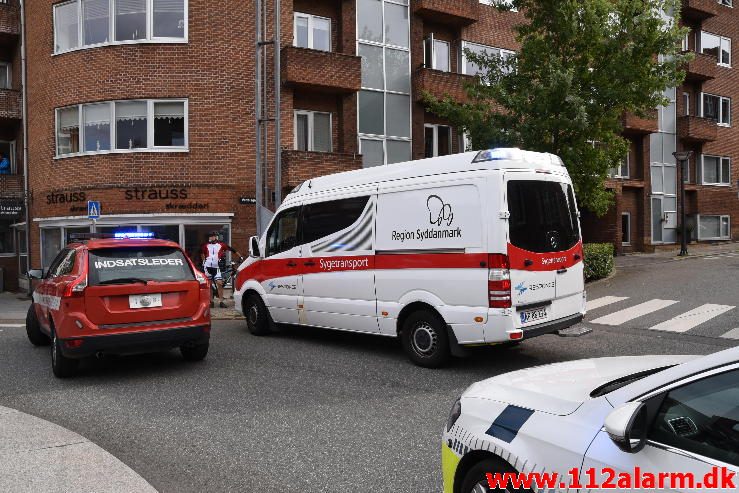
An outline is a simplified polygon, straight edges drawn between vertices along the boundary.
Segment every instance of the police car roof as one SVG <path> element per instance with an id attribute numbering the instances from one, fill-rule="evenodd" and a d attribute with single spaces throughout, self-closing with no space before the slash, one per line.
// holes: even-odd
<path id="1" fill-rule="evenodd" d="M 106 238 L 104 239 L 91 239 L 83 242 L 77 241 L 70 244 L 70 245 L 83 245 L 90 249 L 117 248 L 155 247 L 169 247 L 180 248 L 178 244 L 169 240 L 155 239 L 135 239 L 123 238 L 119 239 L 111 238 Z"/>
<path id="2" fill-rule="evenodd" d="M 539 169 L 559 173 L 568 173 L 562 161 L 557 155 L 522 150 L 517 148 L 498 148 L 489 150 L 468 152 L 376 167 L 350 171 L 316 178 L 306 181 L 293 191 L 286 199 L 327 190 L 426 176 L 477 170 L 520 169 Z"/>

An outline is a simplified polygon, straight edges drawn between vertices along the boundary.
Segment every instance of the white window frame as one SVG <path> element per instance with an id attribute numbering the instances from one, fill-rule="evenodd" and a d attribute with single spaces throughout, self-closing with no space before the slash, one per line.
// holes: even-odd
<path id="1" fill-rule="evenodd" d="M 720 156 L 708 154 L 701 154 L 701 167 L 700 171 L 701 177 L 701 185 L 731 187 L 731 168 L 732 167 L 731 158 L 724 156 Z M 705 157 L 715 158 L 719 160 L 718 171 L 719 181 L 715 183 L 705 181 Z M 723 164 L 724 160 L 729 160 L 729 175 L 724 182 L 723 180 Z"/>
<path id="2" fill-rule="evenodd" d="M 54 46 L 52 50 L 52 56 L 83 50 L 106 46 L 136 44 L 185 44 L 189 43 L 189 0 L 184 0 L 184 16 L 183 37 L 155 37 L 153 25 L 154 21 L 154 0 L 146 0 L 147 33 L 144 39 L 116 41 L 115 24 L 115 0 L 109 0 L 109 42 L 84 45 L 84 23 L 81 0 L 70 0 L 52 5 L 52 24 Z M 77 20 L 78 24 L 77 47 L 66 50 L 57 51 L 56 15 L 57 7 L 70 4 L 77 4 Z"/>
<path id="3" fill-rule="evenodd" d="M 474 75 L 467 73 L 467 61 L 466 49 L 471 45 L 481 47 L 485 49 L 494 50 L 498 50 L 501 57 L 515 56 L 517 52 L 505 49 L 464 40 L 463 40 L 461 44 L 461 57 L 460 62 L 461 66 L 459 72 L 466 75 Z"/>
<path id="4" fill-rule="evenodd" d="M 630 150 L 626 155 L 624 160 L 622 160 L 618 167 L 611 169 L 610 175 L 612 178 L 629 179 L 630 177 Z M 626 169 L 626 174 L 623 173 L 624 168 Z"/>
<path id="5" fill-rule="evenodd" d="M 628 230 L 627 241 L 622 241 L 622 246 L 631 246 L 631 240 L 630 242 L 632 230 L 631 232 L 632 225 L 631 220 L 631 213 L 627 211 L 621 213 L 622 221 L 622 225 L 623 223 L 623 218 L 626 217 L 627 219 Z M 622 230 L 622 232 L 622 238 L 624 235 Z"/>
<path id="6" fill-rule="evenodd" d="M 308 22 L 308 46 L 302 48 L 315 49 L 319 51 L 325 51 L 315 48 L 314 47 L 314 38 L 313 31 L 315 18 L 328 21 L 329 29 L 328 36 L 329 34 L 329 47 L 327 52 L 333 52 L 332 37 L 332 19 L 327 17 L 304 13 L 295 11 L 294 13 L 293 26 L 293 46 L 298 47 L 297 41 L 297 26 L 296 26 L 298 18 L 305 18 Z"/>
<path id="7" fill-rule="evenodd" d="M 691 113 L 690 108 L 691 100 L 690 93 L 686 92 L 683 92 L 683 96 L 684 114 L 683 116 L 690 116 Z"/>
<path id="8" fill-rule="evenodd" d="M 493 6 L 504 5 L 508 5 L 511 11 L 514 12 L 519 12 L 516 8 L 511 5 L 513 1 L 509 0 L 479 0 L 479 3 L 482 4 Z"/>
<path id="9" fill-rule="evenodd" d="M 138 99 L 109 101 L 86 103 L 62 107 L 55 109 L 55 124 L 54 128 L 55 138 L 55 160 L 88 155 L 115 154 L 140 153 L 178 153 L 189 152 L 189 99 L 174 98 L 172 99 L 156 99 L 142 100 Z M 124 103 L 127 102 L 147 102 L 147 147 L 132 149 L 116 149 L 116 118 L 115 107 L 116 103 Z M 154 133 L 154 103 L 184 103 L 184 134 L 185 142 L 184 146 L 155 146 Z M 110 127 L 110 150 L 92 151 L 84 151 L 85 136 L 83 107 L 87 105 L 98 105 L 105 104 L 110 105 L 111 122 Z M 79 143 L 78 141 L 80 151 L 75 153 L 58 154 L 59 148 L 58 136 L 59 112 L 72 107 L 78 107 Z"/>
<path id="10" fill-rule="evenodd" d="M 697 237 L 698 241 L 719 240 L 731 240 L 731 220 L 729 215 L 709 214 L 702 215 L 698 213 L 696 222 L 697 228 Z M 719 237 L 702 237 L 701 235 L 700 220 L 705 217 L 719 217 Z M 728 221 L 728 233 L 725 237 L 721 235 L 721 231 L 723 227 L 724 221 Z"/>
<path id="11" fill-rule="evenodd" d="M 719 103 L 718 107 L 719 111 L 719 120 L 715 123 L 719 126 L 728 127 L 732 127 L 732 117 L 731 113 L 732 109 L 732 101 L 730 97 L 720 96 L 712 93 L 700 92 L 700 115 L 702 118 L 706 118 L 704 114 L 704 98 L 706 95 L 719 98 Z M 729 100 L 729 123 L 724 123 L 720 120 L 723 120 L 723 100 Z"/>
<path id="12" fill-rule="evenodd" d="M 424 124 L 424 152 L 425 150 L 425 133 L 426 129 L 432 129 L 433 133 L 433 155 L 430 157 L 439 157 L 439 129 L 442 128 L 448 129 L 449 135 L 449 146 L 450 154 L 454 153 L 453 152 L 452 143 L 452 130 L 451 126 L 447 125 L 439 124 Z"/>
<path id="13" fill-rule="evenodd" d="M 733 0 L 718 0 L 718 3 L 721 5 L 728 7 L 733 8 Z"/>
<path id="14" fill-rule="evenodd" d="M 327 112 L 308 110 L 294 110 L 294 150 L 299 150 L 297 137 L 298 133 L 298 115 L 307 115 L 308 127 L 308 148 L 305 152 L 316 152 L 329 153 L 333 152 L 333 115 L 331 112 Z M 329 141 L 330 145 L 328 151 L 318 151 L 314 150 L 314 135 L 315 129 L 314 118 L 316 114 L 329 115 Z"/>
<path id="15" fill-rule="evenodd" d="M 431 33 L 424 41 L 424 63 L 429 57 L 428 49 L 431 49 L 430 57 L 431 65 L 426 67 L 431 69 L 449 73 L 452 71 L 451 58 L 451 43 L 445 40 L 437 39 Z M 444 43 L 447 47 L 447 70 L 440 69 L 437 65 L 437 54 L 436 43 Z"/>
<path id="16" fill-rule="evenodd" d="M 702 38 L 704 33 L 705 34 L 715 37 L 719 39 L 719 51 L 717 61 L 717 65 L 725 67 L 731 68 L 733 59 L 732 48 L 732 42 L 731 38 L 710 32 L 701 30 L 698 34 L 698 39 L 701 40 L 701 45 L 699 50 L 696 50 L 703 54 Z M 724 45 L 724 43 L 728 43 L 729 63 L 727 64 L 722 62 L 722 52 Z"/>

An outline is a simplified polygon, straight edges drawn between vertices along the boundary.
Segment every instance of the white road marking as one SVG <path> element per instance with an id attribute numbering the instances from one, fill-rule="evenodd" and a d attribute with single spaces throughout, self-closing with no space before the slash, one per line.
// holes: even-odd
<path id="1" fill-rule="evenodd" d="M 739 340 L 739 328 L 736 328 L 721 336 L 723 338 L 730 339 Z"/>
<path id="2" fill-rule="evenodd" d="M 591 323 L 604 325 L 617 326 L 634 319 L 668 307 L 679 301 L 654 299 L 644 303 L 612 313 L 594 320 Z"/>
<path id="3" fill-rule="evenodd" d="M 0 323 L 0 328 L 24 328 L 25 326 L 25 324 L 10 324 Z"/>
<path id="4" fill-rule="evenodd" d="M 711 304 L 705 304 L 701 306 L 689 311 L 669 320 L 663 322 L 650 328 L 650 330 L 654 330 L 681 333 L 686 332 L 695 327 L 735 308 L 734 306 Z"/>
<path id="5" fill-rule="evenodd" d="M 586 306 L 587 311 L 593 310 L 618 302 L 628 299 L 628 297 L 607 296 L 587 301 Z"/>

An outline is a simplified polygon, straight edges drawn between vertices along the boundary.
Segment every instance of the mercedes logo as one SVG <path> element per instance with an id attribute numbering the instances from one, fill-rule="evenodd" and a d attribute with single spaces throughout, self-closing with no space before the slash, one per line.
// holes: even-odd
<path id="1" fill-rule="evenodd" d="M 551 237 L 550 235 L 550 244 L 553 249 L 556 249 L 558 246 L 558 241 L 556 237 L 557 236 L 552 235 Z"/>
<path id="2" fill-rule="evenodd" d="M 152 298 L 148 296 L 142 296 L 140 300 L 140 305 L 146 307 L 150 306 L 152 303 Z"/>

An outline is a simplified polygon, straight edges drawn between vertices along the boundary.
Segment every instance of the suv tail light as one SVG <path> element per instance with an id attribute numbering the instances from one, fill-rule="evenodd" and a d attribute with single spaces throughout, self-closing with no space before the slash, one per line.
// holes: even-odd
<path id="1" fill-rule="evenodd" d="M 88 284 L 87 274 L 83 274 L 83 275 L 72 281 L 67 284 L 64 292 L 62 297 L 67 298 L 83 293 Z"/>
<path id="2" fill-rule="evenodd" d="M 202 287 L 207 287 L 208 283 L 208 280 L 206 276 L 202 273 L 196 269 L 194 269 L 195 278 Z"/>
<path id="3" fill-rule="evenodd" d="M 489 308 L 509 308 L 512 306 L 510 272 L 510 265 L 508 256 L 501 254 L 490 254 L 488 258 L 489 274 L 488 286 L 489 296 Z"/>

